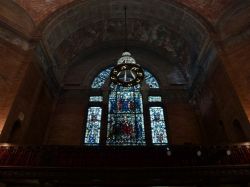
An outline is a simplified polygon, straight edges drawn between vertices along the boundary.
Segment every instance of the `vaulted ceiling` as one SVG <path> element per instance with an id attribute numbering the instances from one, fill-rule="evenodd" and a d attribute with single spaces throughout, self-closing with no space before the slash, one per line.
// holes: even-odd
<path id="1" fill-rule="evenodd" d="M 39 24 L 50 16 L 55 12 L 60 9 L 62 9 L 68 6 L 70 6 L 80 1 L 78 0 L 24 0 L 15 0 L 18 4 L 26 10 L 32 18 L 36 24 Z M 223 14 L 226 10 L 228 8 L 234 4 L 235 0 L 176 0 L 176 2 L 180 3 L 180 4 L 185 6 L 190 9 L 196 12 L 209 21 L 215 24 L 218 20 Z M 152 8 L 161 8 L 155 0 L 151 2 Z M 162 0 L 160 1 L 167 2 L 171 2 L 171 0 Z M 81 2 L 86 1 L 88 0 L 81 0 Z M 136 2 L 143 3 L 142 1 L 138 1 Z"/>
<path id="2" fill-rule="evenodd" d="M 164 58 L 167 63 L 171 64 L 179 69 L 179 71 L 172 80 L 184 80 L 191 85 L 197 76 L 198 69 L 203 66 L 204 69 L 208 68 L 209 64 L 216 57 L 216 50 L 213 37 L 219 22 L 228 11 L 237 4 L 242 3 L 242 0 L 136 0 L 61 0 L 12 0 L 26 12 L 31 20 L 27 19 L 25 23 L 32 22 L 33 26 L 27 31 L 41 38 L 41 48 L 37 50 L 42 62 L 45 58 L 43 52 L 49 57 L 51 65 L 44 65 L 51 67 L 58 82 L 61 83 L 68 72 L 76 71 L 69 68 L 77 62 L 82 62 L 83 57 L 107 48 L 119 48 L 123 45 L 124 33 L 124 5 L 128 9 L 127 13 L 128 21 L 128 43 L 131 48 L 142 49 L 153 52 Z M 166 72 L 170 69 L 157 69 Z M 157 63 L 154 67 L 161 67 Z"/>

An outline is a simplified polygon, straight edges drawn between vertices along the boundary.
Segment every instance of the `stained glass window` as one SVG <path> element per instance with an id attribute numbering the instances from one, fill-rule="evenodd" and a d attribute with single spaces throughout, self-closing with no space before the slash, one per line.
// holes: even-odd
<path id="1" fill-rule="evenodd" d="M 149 96 L 148 99 L 149 102 L 161 102 L 162 100 L 161 96 Z"/>
<path id="2" fill-rule="evenodd" d="M 132 87 L 113 86 L 113 88 L 109 96 L 109 108 L 108 123 L 107 144 L 112 145 L 141 145 L 145 144 L 144 122 L 143 117 L 143 110 L 142 97 L 138 86 Z"/>
<path id="3" fill-rule="evenodd" d="M 88 110 L 87 122 L 85 136 L 85 144 L 93 145 L 98 144 L 99 144 L 100 138 L 101 119 L 102 111 L 101 107 L 90 107 Z"/>
<path id="4" fill-rule="evenodd" d="M 89 101 L 92 102 L 102 102 L 103 101 L 103 97 L 101 96 L 90 96 Z"/>
<path id="5" fill-rule="evenodd" d="M 140 90 L 140 84 L 132 87 L 124 87 L 116 85 L 112 83 L 110 85 L 110 89 L 108 105 L 108 110 L 107 133 L 106 144 L 109 145 L 127 146 L 134 145 L 146 145 L 145 136 L 142 96 Z M 88 145 L 98 145 L 100 142 L 100 133 L 101 125 L 102 107 L 90 107 L 88 110 L 88 115 L 84 143 Z M 152 143 L 156 145 L 168 144 L 166 129 L 166 126 L 162 107 L 150 107 L 151 130 L 152 134 Z M 109 79 L 110 73 L 113 67 L 109 67 L 99 73 L 92 83 L 91 88 L 102 88 Z M 158 82 L 154 76 L 148 71 L 144 69 L 144 80 L 147 85 L 151 88 L 159 88 Z M 90 96 L 89 101 L 92 102 L 103 102 L 103 96 Z M 162 102 L 161 96 L 149 96 L 148 99 L 149 102 Z"/>
<path id="6" fill-rule="evenodd" d="M 163 108 L 161 107 L 150 107 L 149 110 L 150 110 L 151 128 L 152 138 L 152 142 L 153 144 L 157 144 L 161 145 L 162 144 L 166 144 L 168 143 L 166 130 L 166 126 L 164 118 Z"/>
<path id="7" fill-rule="evenodd" d="M 158 82 L 154 76 L 149 72 L 145 70 L 144 69 L 145 81 L 147 85 L 149 85 L 150 88 L 159 88 L 159 86 Z"/>
<path id="8" fill-rule="evenodd" d="M 105 82 L 108 78 L 112 68 L 111 66 L 110 68 L 108 68 L 99 73 L 97 77 L 96 77 L 92 83 L 91 88 L 101 88 L 105 83 Z"/>
<path id="9" fill-rule="evenodd" d="M 100 72 L 97 77 L 96 77 L 92 83 L 91 88 L 102 88 L 102 87 L 109 78 L 110 73 L 113 67 L 110 67 Z M 145 77 L 144 78 L 147 85 L 151 88 L 159 88 L 159 86 L 158 82 L 154 76 L 148 71 L 144 69 L 144 73 Z"/>

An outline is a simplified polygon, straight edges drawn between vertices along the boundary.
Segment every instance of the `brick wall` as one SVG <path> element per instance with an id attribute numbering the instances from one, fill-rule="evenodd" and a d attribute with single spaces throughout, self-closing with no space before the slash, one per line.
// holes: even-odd
<path id="1" fill-rule="evenodd" d="M 202 130 L 205 143 L 216 143 L 237 142 L 247 140 L 247 131 L 245 131 L 243 127 L 249 125 L 243 109 L 238 96 L 235 91 L 232 83 L 221 61 L 219 61 L 215 70 L 208 78 L 204 85 L 203 90 L 202 88 L 198 102 L 199 110 L 201 118 Z M 241 124 L 241 127 L 244 132 L 240 134 L 242 135 L 241 139 L 239 139 L 239 132 L 232 122 L 235 120 L 239 120 Z"/>
<path id="2" fill-rule="evenodd" d="M 0 93 L 0 132 L 2 132 L 3 128 L 15 99 L 16 95 L 26 71 L 27 71 L 29 55 L 21 50 L 3 41 L 0 41 L 0 57 L 1 61 L 0 76 L 0 87 L 2 91 Z"/>
<path id="3" fill-rule="evenodd" d="M 199 122 L 193 107 L 188 103 L 181 102 L 176 102 L 172 103 L 169 103 L 167 106 L 168 121 L 169 135 L 169 139 L 170 143 L 176 144 L 180 144 L 189 143 L 197 144 L 201 143 L 201 133 L 199 125 Z"/>
<path id="4" fill-rule="evenodd" d="M 44 133 L 47 127 L 47 123 L 53 102 L 52 98 L 43 80 L 43 76 L 36 64 L 37 64 L 36 59 L 32 51 L 28 51 L 27 53 L 20 51 L 12 46 L 5 45 L 1 51 L 1 59 L 3 59 L 3 65 L 1 69 L 1 75 L 5 78 L 0 85 L 1 89 L 6 91 L 1 93 L 0 107 L 1 113 L 1 123 L 2 127 L 1 142 L 22 143 L 43 143 Z M 21 121 L 20 127 L 16 133 L 13 141 L 12 132 L 14 125 L 17 120 Z"/>
<path id="5" fill-rule="evenodd" d="M 248 121 L 250 121 L 250 96 L 249 98 L 250 90 L 250 52 L 249 54 L 250 48 L 250 39 L 247 40 L 233 47 L 229 48 L 226 49 L 226 52 L 227 58 L 224 59 L 224 63 L 226 67 L 231 80 L 240 99 L 242 105 L 248 118 Z"/>
<path id="6" fill-rule="evenodd" d="M 82 141 L 83 135 L 83 127 L 85 119 L 87 115 L 87 110 L 88 98 L 85 92 L 81 90 L 64 90 L 61 94 L 58 100 L 51 118 L 48 129 L 47 133 L 47 137 L 45 141 L 46 144 L 71 145 L 80 145 Z"/>
<path id="7" fill-rule="evenodd" d="M 227 79 L 226 83 L 231 81 L 232 92 L 232 96 L 228 99 L 229 101 L 234 100 L 232 98 L 238 98 L 234 108 L 240 105 L 236 112 L 234 109 L 230 110 L 230 108 L 223 108 L 224 111 L 228 110 L 228 114 L 232 119 L 228 122 L 232 124 L 232 120 L 237 121 L 240 126 L 242 136 L 246 136 L 246 139 L 250 140 L 250 99 L 249 95 L 250 91 L 250 52 L 250 30 L 249 26 L 250 10 L 250 3 L 245 1 L 238 4 L 238 6 L 232 8 L 221 20 L 218 25 L 218 33 L 220 36 L 221 44 L 220 46 L 222 50 L 220 56 L 222 63 L 227 75 Z M 233 140 L 240 139 L 240 137 L 234 136 Z M 229 95 L 226 91 L 224 95 Z M 234 129 L 235 131 L 239 131 L 239 129 Z"/>

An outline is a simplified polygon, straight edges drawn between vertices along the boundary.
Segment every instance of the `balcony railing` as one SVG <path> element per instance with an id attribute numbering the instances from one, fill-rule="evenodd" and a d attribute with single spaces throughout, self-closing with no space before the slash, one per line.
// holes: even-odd
<path id="1" fill-rule="evenodd" d="M 109 146 L 101 147 L 96 146 L 92 147 L 80 146 L 21 146 L 0 144 L 0 166 L 12 166 L 35 167 L 48 167 L 46 166 L 55 167 L 103 167 L 140 166 L 151 166 L 172 167 L 195 166 L 210 166 L 233 165 L 246 165 L 250 164 L 250 144 L 246 143 L 244 144 L 221 146 L 207 146 L 181 145 L 170 146 L 138 147 L 113 147 Z"/>
<path id="2" fill-rule="evenodd" d="M 23 146 L 0 144 L 0 178 L 9 177 L 13 178 L 18 177 L 33 177 L 37 178 L 44 177 L 75 177 L 77 176 L 82 177 L 83 175 L 89 179 L 93 180 L 93 175 L 99 179 L 112 180 L 104 173 L 108 172 L 117 178 L 123 176 L 120 174 L 125 172 L 127 178 L 132 177 L 140 172 L 141 181 L 148 180 L 171 180 L 175 178 L 174 175 L 188 177 L 189 178 L 193 176 L 198 177 L 219 176 L 229 180 L 236 179 L 242 181 L 250 179 L 250 143 L 243 144 L 212 146 L 182 145 L 157 146 L 151 147 L 118 147 L 106 146 L 102 147 L 96 146 L 92 147 L 82 146 Z M 67 170 L 73 171 L 66 175 L 59 172 Z"/>

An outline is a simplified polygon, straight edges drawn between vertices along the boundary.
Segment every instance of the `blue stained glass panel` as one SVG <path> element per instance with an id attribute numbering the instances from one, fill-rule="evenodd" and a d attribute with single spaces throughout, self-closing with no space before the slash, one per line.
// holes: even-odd
<path id="1" fill-rule="evenodd" d="M 109 120 L 108 125 L 107 144 L 110 145 L 144 145 L 145 143 L 145 136 L 144 127 L 143 114 L 137 114 L 139 115 L 131 114 L 109 114 L 108 116 Z"/>
<path id="2" fill-rule="evenodd" d="M 91 107 L 88 109 L 87 126 L 86 124 L 85 140 L 85 144 L 92 145 L 99 144 L 100 138 L 101 118 L 102 112 L 102 111 L 101 107 Z"/>
<path id="3" fill-rule="evenodd" d="M 154 76 L 149 72 L 146 70 L 144 70 L 144 73 L 145 77 L 144 78 L 147 85 L 151 88 L 159 88 L 159 86 L 158 82 Z"/>
<path id="4" fill-rule="evenodd" d="M 161 96 L 149 96 L 148 99 L 149 102 L 162 102 L 162 100 Z"/>
<path id="5" fill-rule="evenodd" d="M 100 72 L 97 77 L 96 77 L 92 83 L 91 88 L 102 88 L 102 87 L 105 83 L 105 82 L 108 78 L 112 68 L 111 66 L 110 68 L 108 68 Z"/>
<path id="6" fill-rule="evenodd" d="M 108 132 L 107 144 L 112 145 L 136 145 L 145 144 L 144 122 L 143 119 L 143 109 L 142 98 L 141 94 L 138 89 L 138 87 L 130 87 L 114 86 L 110 94 L 109 99 Z"/>
<path id="7" fill-rule="evenodd" d="M 90 96 L 89 101 L 92 102 L 102 102 L 103 101 L 103 97 L 101 96 Z"/>
<path id="8" fill-rule="evenodd" d="M 166 127 L 164 117 L 163 108 L 161 107 L 151 107 L 149 108 L 150 112 L 151 126 L 152 140 L 153 144 L 159 144 L 159 145 L 163 144 L 167 144 L 168 142 L 167 138 Z"/>
<path id="9" fill-rule="evenodd" d="M 108 78 L 109 80 L 109 76 L 111 71 L 113 67 L 110 67 L 100 72 L 97 76 L 92 83 L 91 88 L 102 88 L 102 87 L 105 83 Z M 151 88 L 159 88 L 159 84 L 155 77 L 148 71 L 144 69 L 144 73 L 145 77 L 144 78 L 147 85 Z"/>

